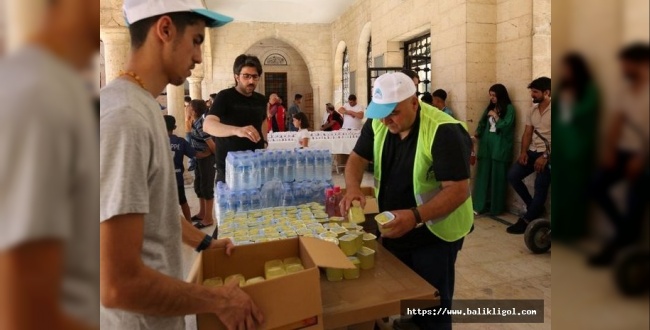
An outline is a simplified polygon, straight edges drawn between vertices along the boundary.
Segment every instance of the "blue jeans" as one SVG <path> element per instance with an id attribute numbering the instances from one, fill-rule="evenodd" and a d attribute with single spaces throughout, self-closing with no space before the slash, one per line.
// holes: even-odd
<path id="1" fill-rule="evenodd" d="M 536 152 L 527 150 L 528 158 L 527 164 L 523 166 L 516 161 L 510 169 L 508 175 L 508 180 L 511 185 L 527 207 L 527 211 L 522 218 L 528 221 L 534 220 L 542 216 L 548 192 L 549 187 L 551 183 L 551 175 L 550 170 L 547 165 L 542 172 L 537 173 L 534 185 L 534 195 L 531 196 L 526 185 L 521 181 L 534 172 L 534 165 L 536 160 L 544 154 L 541 152 Z"/>
<path id="2" fill-rule="evenodd" d="M 454 242 L 446 242 L 431 233 L 433 244 L 409 249 L 397 249 L 384 246 L 401 261 L 438 290 L 440 299 L 441 307 L 451 308 L 455 282 L 455 263 L 458 252 L 462 247 L 464 237 Z M 452 320 L 450 315 L 439 315 L 435 316 L 413 316 L 413 322 L 422 329 L 451 329 L 451 322 Z"/>

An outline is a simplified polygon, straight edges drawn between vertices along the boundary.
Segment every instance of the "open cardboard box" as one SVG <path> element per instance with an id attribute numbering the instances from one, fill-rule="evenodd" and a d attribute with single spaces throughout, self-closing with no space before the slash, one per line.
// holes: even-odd
<path id="1" fill-rule="evenodd" d="M 319 267 L 355 268 L 337 246 L 328 242 L 313 238 L 297 238 L 247 245 L 237 246 L 229 258 L 223 249 L 206 250 L 197 256 L 195 274 L 188 280 L 199 285 L 205 279 L 217 276 L 224 278 L 234 274 L 242 274 L 246 279 L 264 275 L 264 265 L 266 261 L 291 257 L 299 257 L 306 269 L 296 273 L 246 286 L 242 288 L 262 311 L 265 319 L 262 329 L 323 329 Z M 215 314 L 197 314 L 197 330 L 226 329 Z"/>

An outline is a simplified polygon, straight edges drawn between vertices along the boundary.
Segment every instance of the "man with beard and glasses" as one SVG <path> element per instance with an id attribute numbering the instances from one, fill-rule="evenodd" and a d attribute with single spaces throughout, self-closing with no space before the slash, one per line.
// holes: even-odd
<path id="1" fill-rule="evenodd" d="M 534 105 L 532 109 L 526 116 L 526 124 L 522 139 L 521 150 L 517 162 L 513 164 L 508 173 L 508 180 L 516 192 L 526 205 L 526 213 L 519 218 L 517 222 L 507 228 L 507 232 L 513 234 L 523 234 L 529 222 L 543 215 L 545 209 L 544 205 L 546 201 L 548 190 L 551 183 L 551 175 L 549 165 L 549 153 L 543 140 L 532 132 L 537 131 L 551 144 L 551 79 L 547 77 L 541 77 L 534 80 L 528 85 Z M 522 180 L 534 172 L 537 173 L 534 185 L 534 194 L 532 197 Z"/>
<path id="2" fill-rule="evenodd" d="M 242 54 L 236 58 L 233 67 L 235 87 L 223 90 L 218 93 L 204 121 L 203 130 L 216 138 L 216 182 L 225 182 L 225 166 L 227 152 L 261 149 L 264 147 L 268 130 L 267 123 L 267 102 L 265 96 L 254 91 L 263 72 L 261 63 L 256 56 Z M 212 236 L 216 237 L 217 228 Z"/>

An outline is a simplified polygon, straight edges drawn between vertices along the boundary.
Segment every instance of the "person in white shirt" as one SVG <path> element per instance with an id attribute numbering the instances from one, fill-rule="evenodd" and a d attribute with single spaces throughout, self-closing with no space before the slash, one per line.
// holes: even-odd
<path id="1" fill-rule="evenodd" d="M 364 117 L 364 110 L 362 106 L 357 103 L 357 99 L 355 95 L 351 94 L 348 98 L 348 102 L 337 110 L 344 118 L 342 129 L 349 129 L 360 130 L 362 126 L 362 120 Z"/>
<path id="2" fill-rule="evenodd" d="M 297 112 L 299 113 L 294 114 L 292 120 L 293 126 L 299 129 L 297 133 L 296 139 L 298 144 L 300 148 L 307 148 L 309 143 L 310 135 L 308 130 L 309 124 L 309 120 L 306 114 L 302 112 Z"/>

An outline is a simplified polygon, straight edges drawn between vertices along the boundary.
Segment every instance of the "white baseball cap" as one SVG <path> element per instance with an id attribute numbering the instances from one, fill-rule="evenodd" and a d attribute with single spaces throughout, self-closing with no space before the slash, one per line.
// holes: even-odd
<path id="1" fill-rule="evenodd" d="M 372 100 L 367 109 L 366 116 L 369 118 L 379 119 L 387 117 L 399 103 L 416 94 L 416 89 L 412 79 L 403 73 L 399 72 L 391 72 L 382 75 L 375 80 L 372 92 Z"/>
<path id="2" fill-rule="evenodd" d="M 206 26 L 212 28 L 222 26 L 232 21 L 234 18 L 229 17 L 207 9 L 201 0 L 124 0 L 123 9 L 125 19 L 127 26 L 141 20 L 159 15 L 176 12 L 193 12 L 206 18 Z"/>

